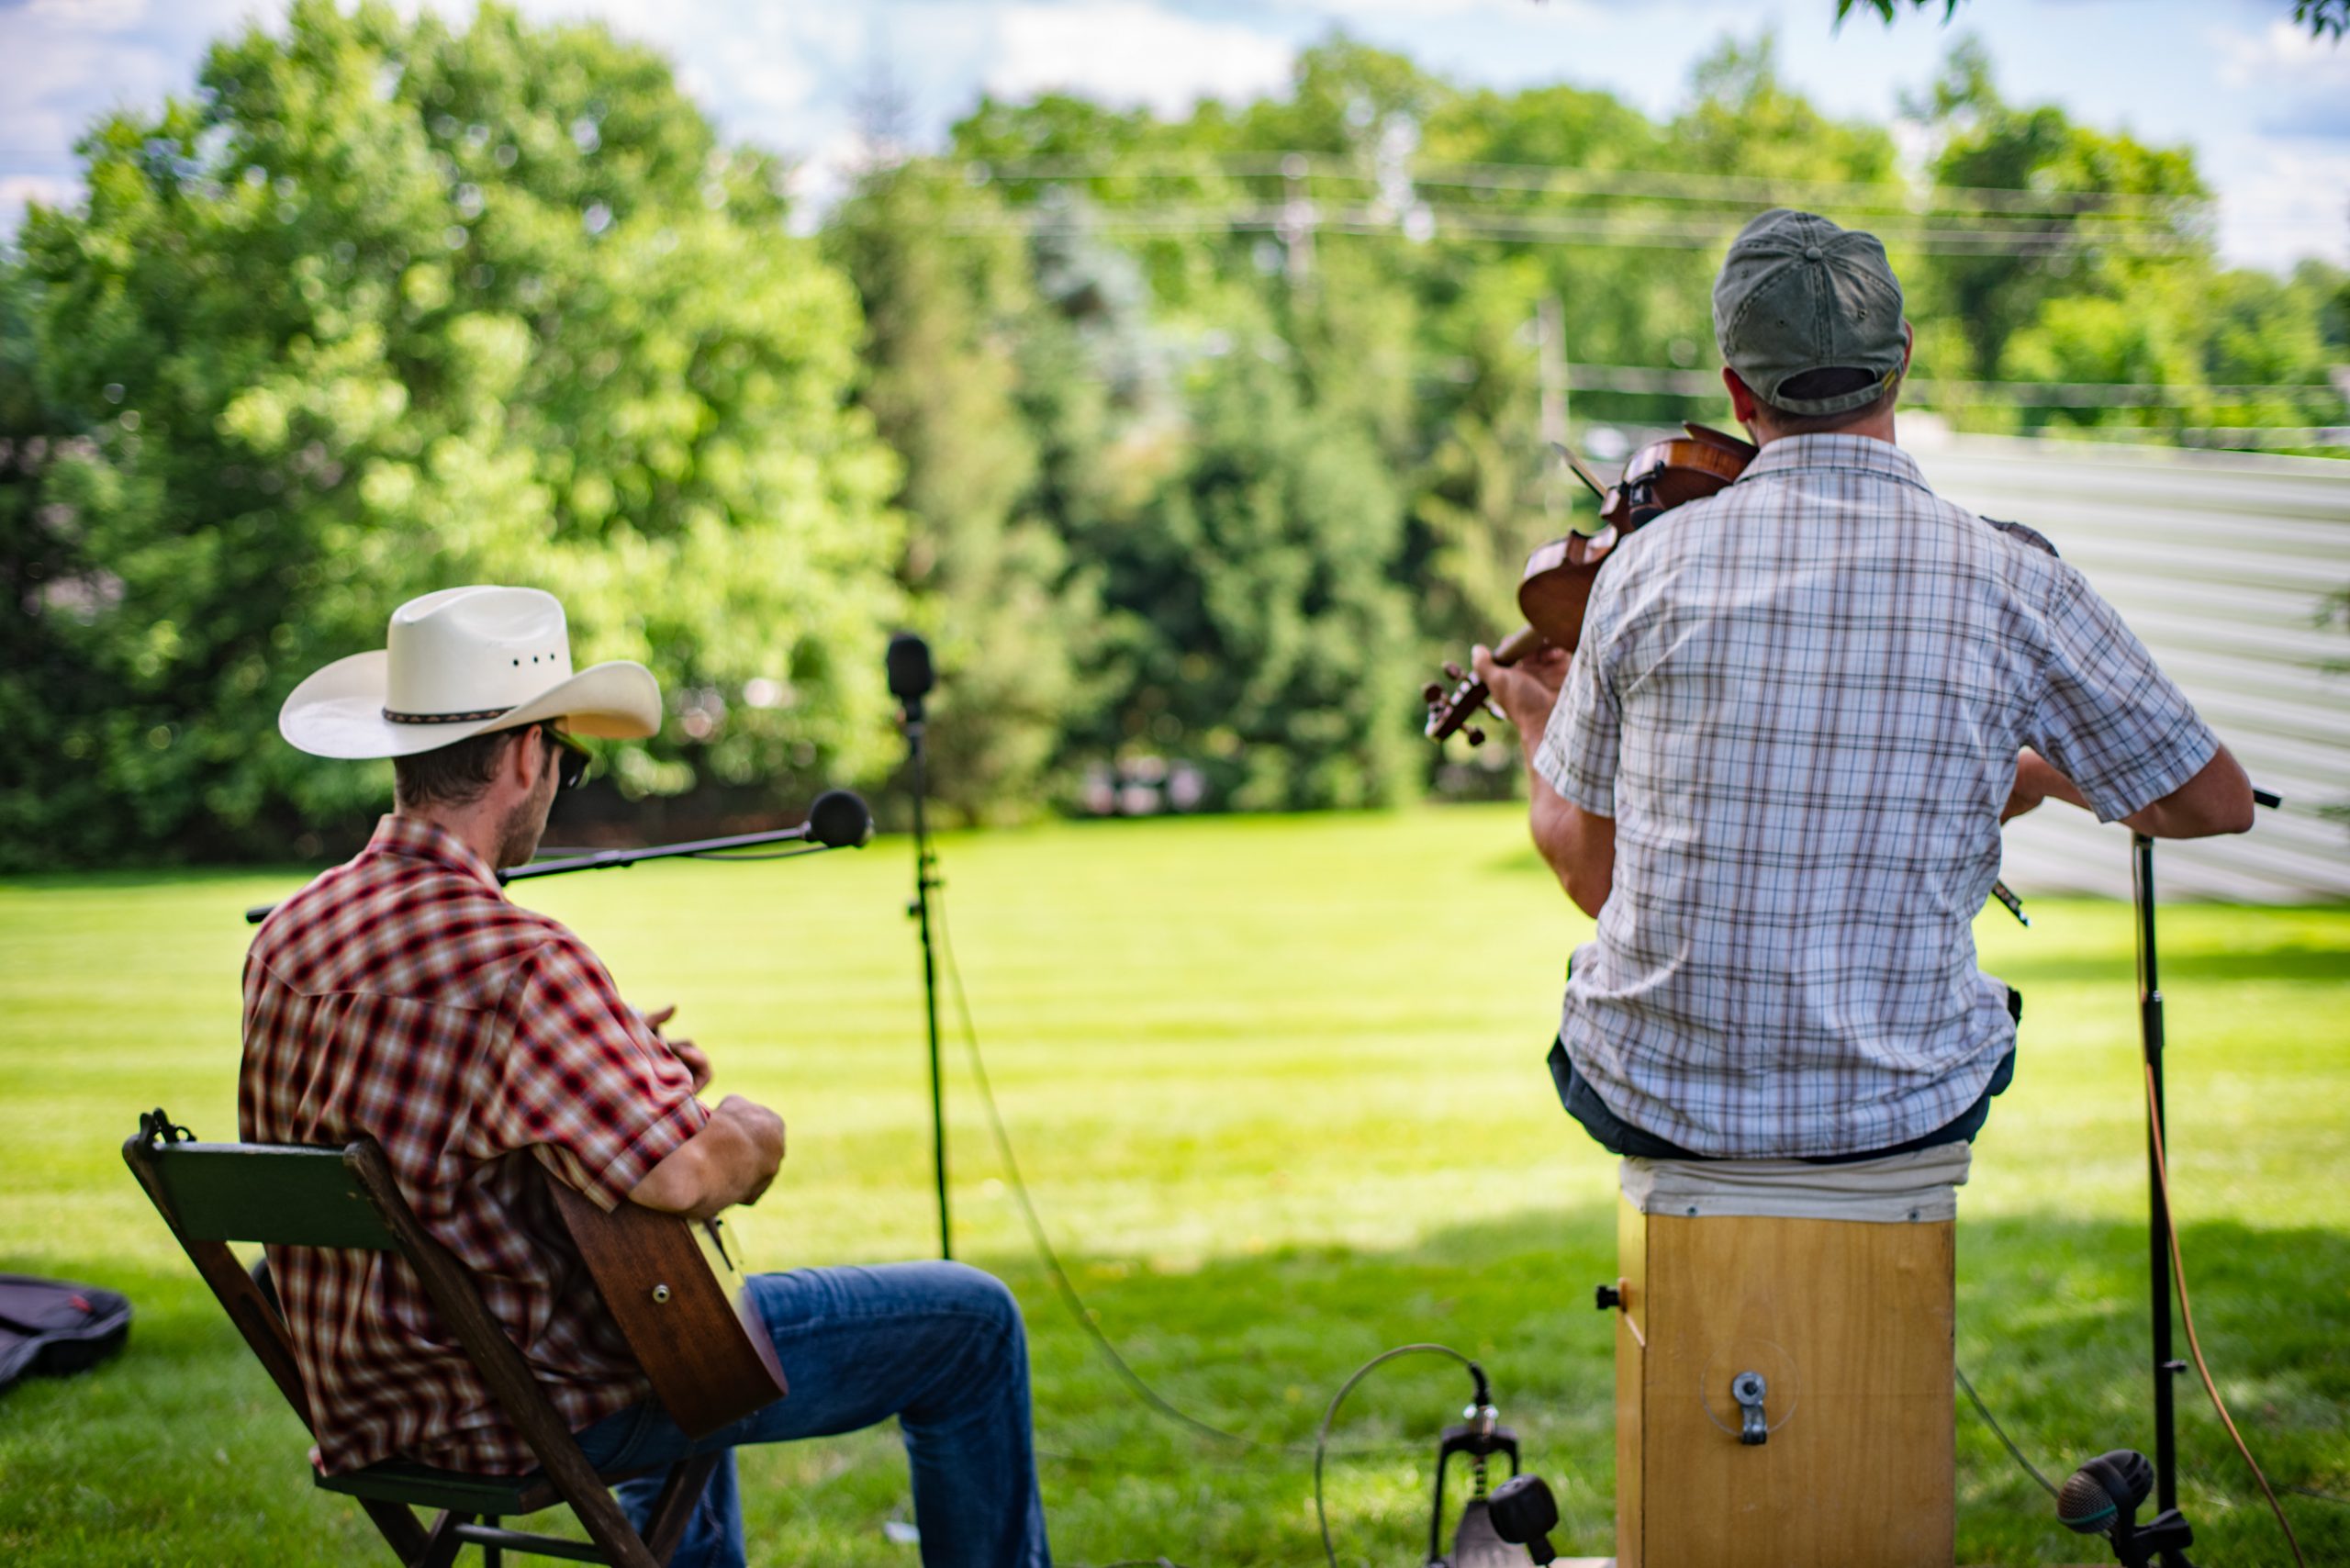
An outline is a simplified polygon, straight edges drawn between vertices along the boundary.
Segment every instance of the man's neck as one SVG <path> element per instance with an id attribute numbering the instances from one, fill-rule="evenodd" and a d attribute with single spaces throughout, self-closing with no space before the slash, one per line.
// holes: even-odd
<path id="1" fill-rule="evenodd" d="M 403 820 L 434 827 L 456 838 L 486 866 L 496 871 L 500 846 L 498 827 L 481 812 L 453 812 L 427 807 L 396 806 L 394 815 Z"/>
<path id="2" fill-rule="evenodd" d="M 1775 442 L 1801 434 L 1829 434 L 1843 436 L 1861 436 L 1897 445 L 1894 413 L 1888 411 L 1866 420 L 1831 430 L 1792 432 L 1780 432 L 1766 424 L 1755 422 L 1746 424 L 1750 438 L 1759 450 Z"/>

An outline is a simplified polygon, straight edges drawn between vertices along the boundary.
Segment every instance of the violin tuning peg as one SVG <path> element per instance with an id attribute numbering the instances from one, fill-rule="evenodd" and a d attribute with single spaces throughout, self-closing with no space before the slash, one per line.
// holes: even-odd
<path id="1" fill-rule="evenodd" d="M 1471 726 L 1463 732 L 1470 745 L 1473 747 L 1482 745 L 1486 738 L 1484 731 L 1481 727 Z"/>
<path id="2" fill-rule="evenodd" d="M 1432 707 L 1440 704 L 1444 696 L 1444 689 L 1438 683 L 1431 681 L 1424 685 L 1422 691 L 1423 700 Z"/>
<path id="3" fill-rule="evenodd" d="M 1459 682 L 1466 678 L 1465 673 L 1458 662 L 1447 661 L 1442 667 L 1448 678 Z"/>

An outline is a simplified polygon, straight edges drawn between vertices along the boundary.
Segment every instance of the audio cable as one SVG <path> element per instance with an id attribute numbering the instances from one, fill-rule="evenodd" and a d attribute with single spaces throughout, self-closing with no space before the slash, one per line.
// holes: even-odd
<path id="1" fill-rule="evenodd" d="M 2207 1394 L 2236 1448 L 2256 1481 L 2287 1540 L 2296 1564 L 2307 1568 L 2298 1540 L 2267 1478 L 2252 1454 L 2217 1388 L 2203 1355 L 2192 1311 L 2167 1170 L 2166 1132 L 2163 1125 L 2152 1064 L 2149 1060 L 2143 1070 L 2155 1173 L 2162 1190 L 2172 1271 L 2192 1359 Z"/>

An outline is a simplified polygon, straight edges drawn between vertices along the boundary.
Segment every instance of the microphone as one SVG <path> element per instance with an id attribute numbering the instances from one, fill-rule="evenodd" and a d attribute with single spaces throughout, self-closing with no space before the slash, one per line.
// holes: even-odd
<path id="1" fill-rule="evenodd" d="M 1490 1497 L 1490 1522 L 1495 1534 L 1505 1542 L 1526 1547 L 1535 1564 L 1547 1566 L 1556 1559 L 1556 1551 L 1548 1539 L 1548 1532 L 1556 1528 L 1561 1520 L 1553 1495 L 1541 1478 L 1529 1473 L 1515 1475 L 1496 1488 Z"/>
<path id="2" fill-rule="evenodd" d="M 844 790 L 831 790 L 819 796 L 811 807 L 808 819 L 809 836 L 828 848 L 860 847 L 870 841 L 875 828 L 868 806 L 856 793 Z"/>
<path id="3" fill-rule="evenodd" d="M 2142 1526 L 2134 1514 L 2154 1489 L 2154 1467 L 2137 1450 L 2115 1450 L 2087 1462 L 2065 1482 L 2058 1493 L 2057 1513 L 2060 1522 L 2075 1532 L 2106 1537 L 2122 1568 L 2145 1568 L 2158 1562 L 2165 1568 L 2191 1568 L 2184 1550 L 2194 1543 L 2192 1528 L 2177 1509 L 2165 1509 Z"/>
<path id="4" fill-rule="evenodd" d="M 2150 1461 L 2133 1450 L 2111 1450 L 2083 1464 L 2064 1484 L 2058 1495 L 2057 1512 L 2060 1522 L 2077 1534 L 2102 1534 L 2110 1532 L 2118 1523 L 2128 1523 L 2151 1492 L 2154 1476 Z"/>
<path id="5" fill-rule="evenodd" d="M 918 722 L 922 719 L 923 700 L 934 686 L 934 676 L 930 651 L 925 641 L 914 633 L 901 632 L 892 635 L 887 646 L 886 660 L 888 689 L 900 703 L 909 722 Z"/>

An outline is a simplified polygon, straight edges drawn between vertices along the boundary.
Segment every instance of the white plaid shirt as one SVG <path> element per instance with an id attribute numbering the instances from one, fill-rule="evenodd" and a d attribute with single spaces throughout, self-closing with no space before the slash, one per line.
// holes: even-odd
<path id="1" fill-rule="evenodd" d="M 2000 868 L 2000 823 L 2019 747 L 2031 746 L 2078 784 L 2104 821 L 2132 813 L 2186 783 L 2214 754 L 2218 741 L 2117 614 L 2067 563 L 1933 495 L 1906 453 L 1872 438 L 1825 433 L 1774 441 L 1722 495 L 1681 508 L 1625 541 L 1596 583 L 1583 640 L 1534 765 L 1569 801 L 1616 821 L 1615 879 L 1594 940 L 1574 954 L 1561 1036 L 1576 1068 L 1617 1116 L 1704 1155 L 1754 1158 L 1843 1154 L 1885 1148 L 1941 1127 L 1979 1097 L 2014 1036 L 2002 985 L 1977 971 L 1970 926 Z"/>

